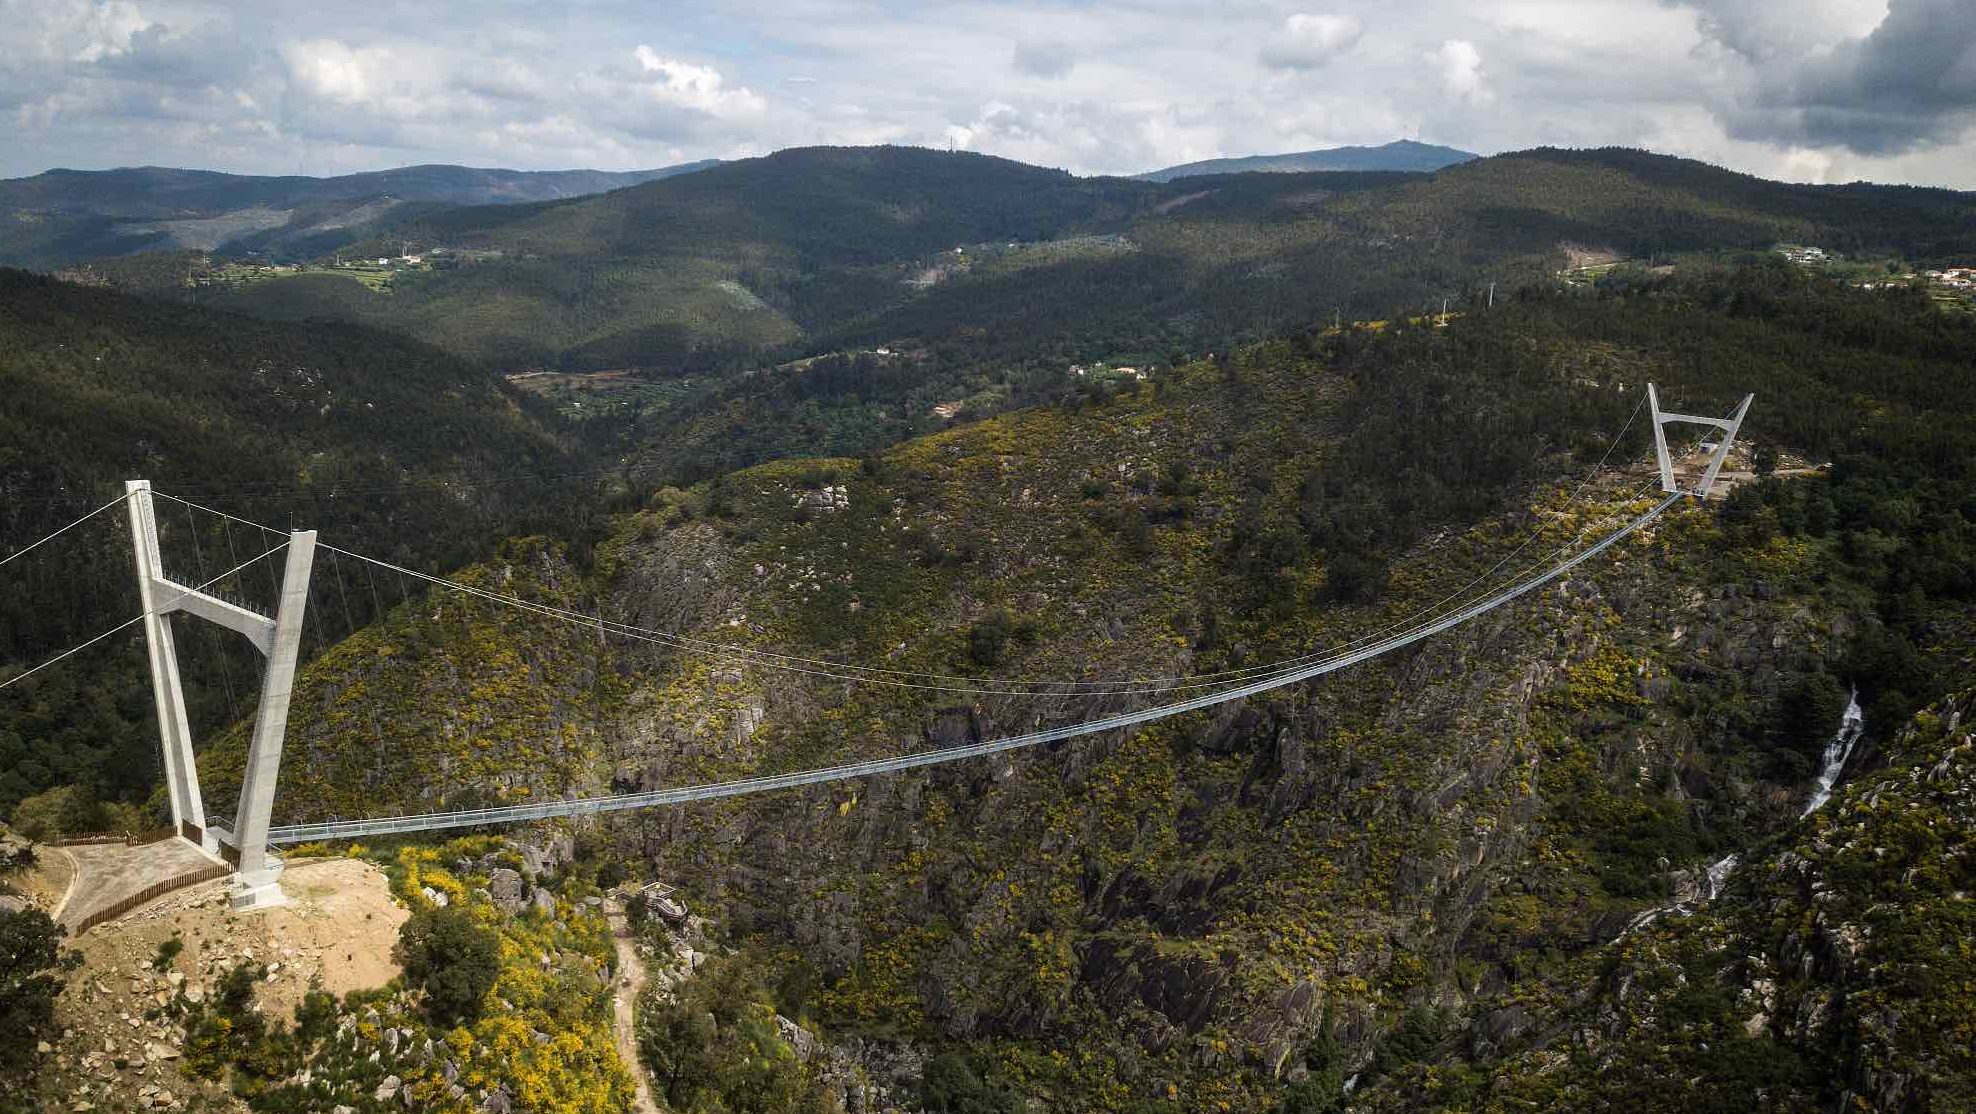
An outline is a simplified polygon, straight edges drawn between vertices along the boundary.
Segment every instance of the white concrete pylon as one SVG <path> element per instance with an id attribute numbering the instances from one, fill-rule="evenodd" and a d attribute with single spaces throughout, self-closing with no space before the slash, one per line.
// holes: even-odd
<path id="1" fill-rule="evenodd" d="M 267 841 L 306 609 L 317 534 L 313 530 L 291 532 L 261 696 L 249 748 L 232 837 L 239 854 L 232 903 L 237 908 L 255 908 L 281 904 L 285 901 L 278 884 L 282 861 L 269 853 Z"/>
<path id="2" fill-rule="evenodd" d="M 1649 382 L 1647 389 L 1655 442 L 1656 455 L 1663 491 L 1671 494 L 1678 493 L 1704 498 L 1712 488 L 1754 397 L 1751 393 L 1744 397 L 1731 417 L 1725 419 L 1664 412 L 1660 408 L 1655 385 Z M 1724 432 L 1722 438 L 1711 454 L 1707 468 L 1694 489 L 1682 489 L 1674 475 L 1664 427 L 1669 423 L 1683 423 L 1714 427 Z"/>
<path id="3" fill-rule="evenodd" d="M 172 825 L 179 835 L 211 851 L 191 737 L 167 605 L 158 597 L 173 595 L 163 574 L 150 483 L 144 480 L 130 480 L 125 484 L 156 713 L 158 717 Z"/>

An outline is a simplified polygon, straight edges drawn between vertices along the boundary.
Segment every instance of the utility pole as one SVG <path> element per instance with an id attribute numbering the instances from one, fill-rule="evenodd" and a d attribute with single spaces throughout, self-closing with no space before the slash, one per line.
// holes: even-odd
<path id="1" fill-rule="evenodd" d="M 1496 283 L 1493 279 L 1488 286 L 1488 309 L 1493 309 L 1494 296 L 1496 287 Z"/>

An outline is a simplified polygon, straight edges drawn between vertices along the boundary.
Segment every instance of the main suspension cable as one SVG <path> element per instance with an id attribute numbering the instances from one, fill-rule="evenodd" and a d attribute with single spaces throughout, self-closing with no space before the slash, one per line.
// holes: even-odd
<path id="1" fill-rule="evenodd" d="M 127 493 L 88 512 L 70 523 L 0 559 L 1 567 L 47 543 L 100 514 L 128 500 L 132 493 Z"/>
<path id="2" fill-rule="evenodd" d="M 164 614 L 179 601 L 206 588 L 285 547 L 289 543 L 285 540 L 273 548 L 195 587 L 180 591 L 168 601 L 152 610 L 143 612 L 23 672 L 0 682 L 0 691 L 112 636 L 140 621 L 155 614 Z"/>
<path id="3" fill-rule="evenodd" d="M 322 542 L 323 548 L 408 577 L 501 605 L 682 652 L 733 659 L 753 665 L 851 683 L 958 694 L 1044 697 L 1117 696 L 1219 687 L 1286 668 L 1294 668 L 1370 642 L 1425 615 L 1440 612 L 1450 601 L 1466 595 L 1529 545 L 1534 535 L 1490 570 L 1436 604 L 1336 647 L 1254 666 L 1184 676 L 1074 681 L 974 677 L 849 664 L 780 653 L 645 628 L 461 583 Z M 271 529 L 247 519 L 234 519 L 259 529 Z M 188 502 L 163 492 L 156 492 L 163 497 Z M 199 507 L 216 514 L 226 514 L 211 507 Z M 1637 499 L 1645 487 L 1628 498 Z M 1579 486 L 1581 494 L 1590 478 Z M 1592 524 L 1609 520 L 1610 514 Z"/>

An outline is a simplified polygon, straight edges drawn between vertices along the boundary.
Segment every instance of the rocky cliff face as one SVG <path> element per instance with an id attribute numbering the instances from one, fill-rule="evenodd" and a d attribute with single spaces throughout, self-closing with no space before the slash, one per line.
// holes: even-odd
<path id="1" fill-rule="evenodd" d="M 1660 919 L 1557 977 L 1490 998 L 1475 1013 L 1475 1023 L 1449 1043 L 1443 1065 L 1402 1072 L 1362 1099 L 1367 1109 L 1546 1109 L 1923 1111 L 1960 1109 L 1976 1085 L 1976 1037 L 1970 932 L 1976 912 L 1970 833 L 1976 830 L 1976 747 L 1968 719 L 1976 698 L 1965 691 L 1922 713 L 1885 748 L 1886 767 L 1861 777 L 1821 808 L 1738 865 L 1723 892 L 1689 915 Z"/>
<path id="2" fill-rule="evenodd" d="M 1604 944 L 1724 848 L 1787 822 L 1803 787 L 1769 780 L 1737 717 L 1761 718 L 1793 682 L 1835 655 L 1856 602 L 1842 585 L 1817 582 L 1815 552 L 1783 543 L 1730 554 L 1708 508 L 1691 508 L 1571 579 L 1416 648 L 1326 679 L 1144 728 L 918 773 L 612 820 L 609 832 L 788 968 L 814 969 L 824 988 L 810 1007 L 833 1029 L 956 1041 L 994 1056 L 1021 1085 L 1075 1107 L 1164 1092 L 1187 1109 L 1259 1103 L 1308 1071 L 1306 1050 L 1321 1033 L 1337 1037 L 1347 1068 L 1364 1068 L 1409 1009 L 1456 1010 Z M 730 517 L 658 511 L 626 529 L 608 555 L 609 599 L 630 622 L 930 672 L 1062 677 L 1102 661 L 1109 676 L 1184 674 L 1339 644 L 1405 616 L 1404 608 L 1338 606 L 1208 633 L 1198 616 L 1242 592 L 1221 568 L 1244 449 L 1197 471 L 1190 517 L 1152 530 L 1149 558 L 1090 522 L 1200 439 L 1285 450 L 1289 423 L 1258 435 L 1185 423 L 1151 399 L 1073 423 L 1056 414 L 1020 415 L 905 448 L 872 466 L 770 466 L 732 478 Z M 1025 698 L 866 686 L 688 656 L 648 660 L 615 769 L 639 788 L 970 742 L 1151 703 L 1152 695 Z M 1623 522 L 1631 483 L 1578 504 L 1541 492 L 1533 509 L 1430 541 L 1396 567 L 1394 597 L 1435 600 L 1539 531 L 1545 553 Z M 990 668 L 966 657 L 984 620 L 1018 631 Z M 1030 1038 L 1078 1051 L 1068 1062 L 1041 1066 L 1003 1052 Z M 806 496 L 841 487 L 827 510 Z M 701 590 L 651 592 L 699 578 Z"/>

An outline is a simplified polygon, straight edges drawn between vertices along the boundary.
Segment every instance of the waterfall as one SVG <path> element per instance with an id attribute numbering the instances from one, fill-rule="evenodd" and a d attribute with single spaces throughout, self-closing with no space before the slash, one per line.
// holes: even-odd
<path id="1" fill-rule="evenodd" d="M 1739 853 L 1730 853 L 1708 865 L 1700 877 L 1693 879 L 1692 887 L 1671 903 L 1647 909 L 1636 915 L 1617 938 L 1622 939 L 1668 915 L 1689 916 L 1702 903 L 1716 899 L 1739 864 Z M 1863 730 L 1863 716 L 1854 691 L 1850 696 L 1839 727 L 1826 746 L 1816 790 L 1800 817 L 1807 816 L 1828 801 Z"/>
<path id="2" fill-rule="evenodd" d="M 1739 863 L 1739 854 L 1733 852 L 1712 863 L 1707 869 L 1700 896 L 1704 900 L 1713 900 L 1722 893 L 1724 885 Z"/>
<path id="3" fill-rule="evenodd" d="M 1708 865 L 1700 877 L 1694 879 L 1686 894 L 1671 903 L 1650 908 L 1635 915 L 1618 937 L 1622 939 L 1670 914 L 1683 917 L 1691 915 L 1702 904 L 1720 896 L 1729 878 L 1739 864 L 1740 854 L 1732 852 Z"/>
<path id="4" fill-rule="evenodd" d="M 1838 730 L 1828 742 L 1823 753 L 1822 767 L 1815 791 L 1801 814 L 1807 816 L 1827 802 L 1864 728 L 1863 717 L 1855 690 L 1850 696 Z"/>

